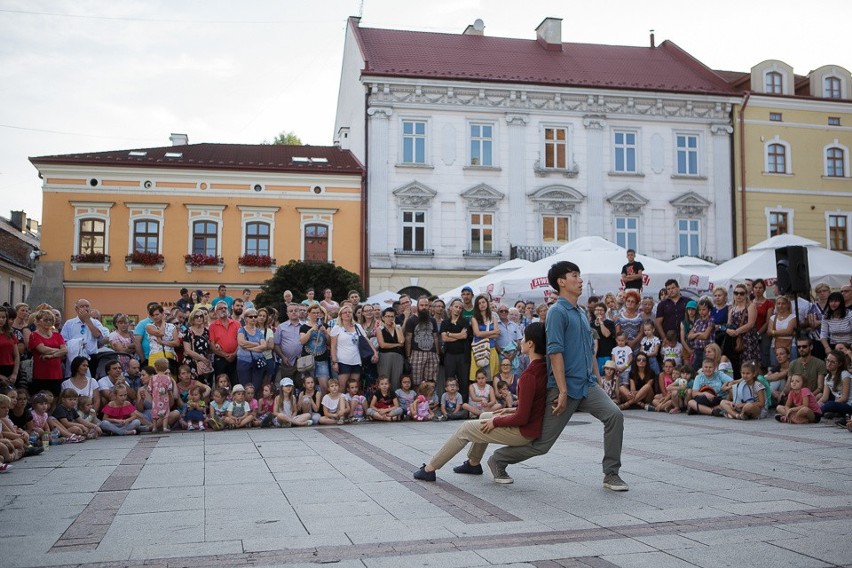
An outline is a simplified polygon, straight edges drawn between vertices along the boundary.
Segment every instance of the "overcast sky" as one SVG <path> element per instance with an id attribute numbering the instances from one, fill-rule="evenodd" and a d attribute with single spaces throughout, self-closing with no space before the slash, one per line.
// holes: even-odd
<path id="1" fill-rule="evenodd" d="M 296 132 L 306 144 L 331 145 L 346 19 L 363 8 L 363 26 L 459 33 L 477 18 L 484 19 L 486 35 L 534 39 L 534 29 L 546 16 L 563 17 L 563 41 L 646 46 L 649 29 L 655 29 L 657 41 L 671 40 L 712 68 L 745 71 L 764 59 L 783 59 L 800 75 L 827 63 L 852 68 L 852 53 L 848 41 L 852 1 L 822 0 L 808 3 L 798 0 L 697 2 L 693 0 L 609 0 L 605 2 L 525 0 L 363 0 L 151 0 L 137 1 L 91 0 L 0 0 L 0 195 L 4 197 L 0 215 L 8 217 L 9 210 L 24 209 L 31 218 L 41 219 L 41 183 L 27 157 L 33 156 L 168 145 L 170 132 L 187 133 L 191 142 L 258 143 L 284 130 Z"/>

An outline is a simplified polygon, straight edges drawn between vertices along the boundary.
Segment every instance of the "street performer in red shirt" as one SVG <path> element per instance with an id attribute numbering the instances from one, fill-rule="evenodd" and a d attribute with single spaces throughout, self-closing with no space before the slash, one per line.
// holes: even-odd
<path id="1" fill-rule="evenodd" d="M 457 430 L 431 460 L 414 473 L 414 478 L 423 481 L 436 481 L 435 471 L 443 466 L 469 443 L 473 444 L 468 452 L 468 459 L 461 465 L 454 468 L 455 473 L 479 475 L 483 473 L 481 461 L 489 443 L 495 443 L 511 446 L 523 446 L 540 437 L 545 408 L 547 391 L 547 368 L 545 358 L 547 344 L 544 325 L 536 321 L 526 327 L 521 349 L 530 358 L 530 364 L 520 377 L 517 392 L 517 408 L 500 410 L 494 413 L 484 413 L 479 419 L 467 421 Z M 496 476 L 494 481 L 502 482 Z"/>

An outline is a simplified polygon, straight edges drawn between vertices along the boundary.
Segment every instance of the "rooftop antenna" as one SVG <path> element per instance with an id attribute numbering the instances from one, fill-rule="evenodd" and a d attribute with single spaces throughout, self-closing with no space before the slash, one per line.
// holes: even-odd
<path id="1" fill-rule="evenodd" d="M 360 19 L 363 15 L 364 5 L 364 0 L 360 0 L 359 5 L 358 16 Z"/>

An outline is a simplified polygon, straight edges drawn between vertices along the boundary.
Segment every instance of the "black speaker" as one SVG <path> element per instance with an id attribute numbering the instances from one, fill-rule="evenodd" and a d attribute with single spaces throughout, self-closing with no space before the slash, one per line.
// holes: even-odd
<path id="1" fill-rule="evenodd" d="M 810 282 L 807 247 L 801 246 L 787 246 L 775 250 L 777 277 L 777 285 L 779 294 L 808 294 L 810 290 Z"/>

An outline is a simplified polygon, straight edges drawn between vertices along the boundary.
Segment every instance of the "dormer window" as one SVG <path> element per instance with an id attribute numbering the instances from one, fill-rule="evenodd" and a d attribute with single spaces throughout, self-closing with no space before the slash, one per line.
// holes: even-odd
<path id="1" fill-rule="evenodd" d="M 824 98 L 837 99 L 842 98 L 842 81 L 837 77 L 830 76 L 824 78 Z"/>
<path id="2" fill-rule="evenodd" d="M 776 71 L 772 71 L 765 74 L 765 92 L 771 94 L 783 94 L 783 75 Z"/>

